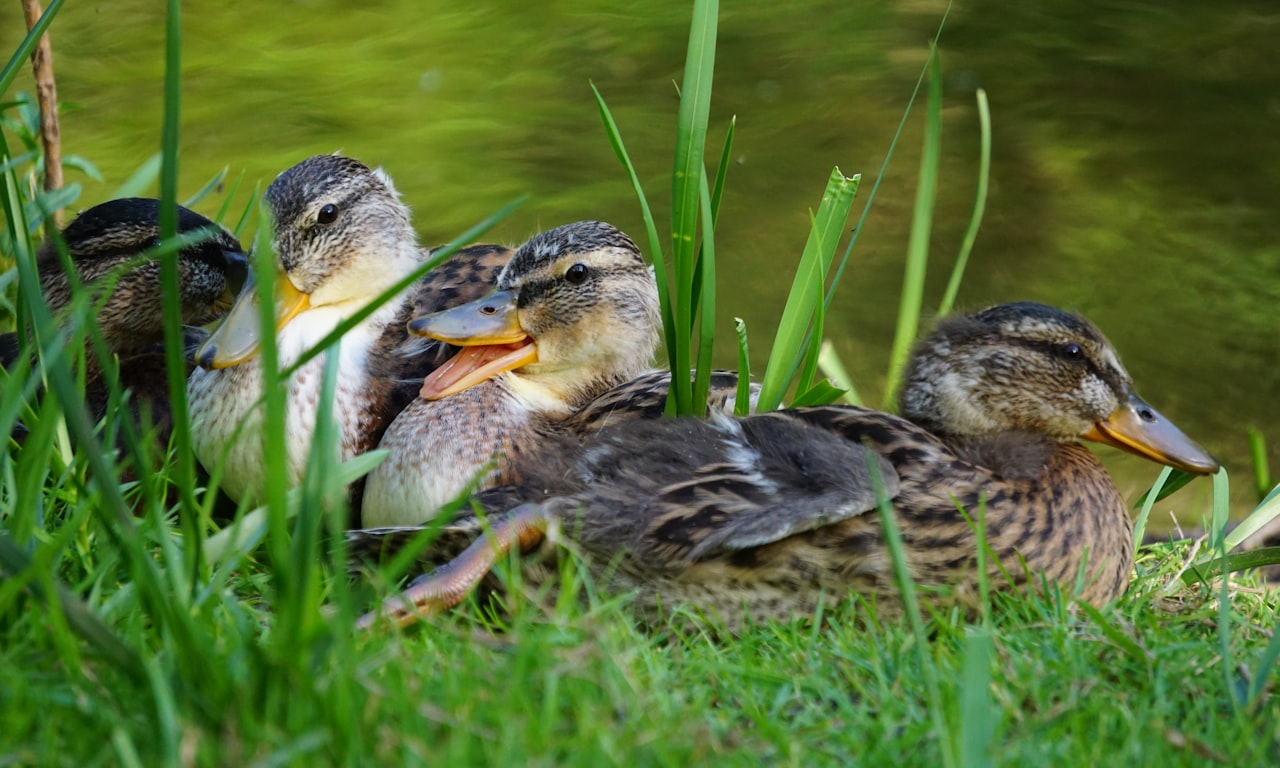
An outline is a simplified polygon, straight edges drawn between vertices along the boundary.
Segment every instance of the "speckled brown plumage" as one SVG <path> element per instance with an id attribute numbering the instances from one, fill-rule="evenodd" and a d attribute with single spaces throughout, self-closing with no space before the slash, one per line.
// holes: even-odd
<path id="1" fill-rule="evenodd" d="M 1133 561 L 1127 506 L 1099 461 L 1075 438 L 1113 436 L 1123 426 L 1129 449 L 1192 472 L 1216 472 L 1216 462 L 1136 396 L 1114 350 L 1087 320 L 1043 305 L 1022 302 L 944 321 L 916 349 L 901 399 L 906 418 L 850 406 L 810 407 L 737 419 L 626 421 L 559 450 L 546 450 L 527 469 L 523 500 L 518 489 L 502 489 L 486 500 L 500 548 L 548 526 L 582 553 L 602 587 L 635 591 L 635 605 L 645 616 L 664 606 L 687 604 L 717 614 L 731 628 L 745 620 L 811 615 L 820 601 L 859 593 L 886 609 L 898 604 L 867 467 L 875 466 L 901 529 L 913 578 L 934 598 L 969 602 L 976 591 L 977 538 L 959 507 L 985 519 L 987 540 L 1010 580 L 993 563 L 988 572 L 996 589 L 1023 584 L 1027 578 L 1044 579 L 1097 604 L 1123 593 Z M 440 609 L 477 578 L 494 547 L 482 540 L 436 574 L 389 602 L 383 613 L 403 618 L 407 602 Z M 477 528 L 474 520 L 462 519 L 452 529 Z"/>
<path id="2" fill-rule="evenodd" d="M 121 388 L 132 393 L 126 404 L 135 426 L 155 426 L 158 443 L 165 446 L 172 428 L 165 368 L 163 310 L 160 261 L 148 260 L 121 274 L 107 297 L 101 300 L 110 274 L 159 243 L 159 200 L 140 198 L 111 200 L 84 211 L 60 233 L 78 283 L 86 287 L 93 301 L 104 301 L 95 317 L 97 330 L 115 362 L 107 373 L 91 345 L 86 351 L 86 406 L 95 421 L 104 417 L 110 401 L 106 377 L 118 374 Z M 199 327 L 224 315 L 246 278 L 246 259 L 235 236 L 197 213 L 180 206 L 177 210 L 177 231 L 182 235 L 208 229 L 210 237 L 177 251 L 181 313 L 187 357 L 206 335 Z M 56 242 L 46 240 L 36 256 L 43 296 L 57 317 L 66 311 L 72 299 L 72 284 Z M 21 351 L 16 335 L 6 333 L 0 343 L 6 368 Z"/>
<path id="3" fill-rule="evenodd" d="M 377 296 L 421 266 L 427 255 L 418 248 L 407 210 L 387 175 L 335 154 L 311 157 L 278 175 L 264 195 L 274 217 L 273 245 L 278 260 L 277 303 L 285 295 L 291 303 L 288 316 L 277 316 L 276 342 L 281 366 L 289 366 L 340 323 L 372 302 Z M 299 483 L 308 464 L 325 355 L 318 356 L 291 375 L 286 413 L 286 456 L 261 457 L 262 410 L 258 401 L 262 391 L 262 363 L 256 352 L 256 295 L 246 289 L 224 323 L 197 355 L 202 365 L 189 379 L 194 449 L 207 470 L 222 469 L 222 490 L 234 499 L 259 496 L 265 472 L 283 469 L 292 484 Z M 332 412 L 339 426 L 339 460 L 346 460 L 372 448 L 399 406 L 408 400 L 423 376 L 449 356 L 446 346 L 409 339 L 404 324 L 414 314 L 483 294 L 510 253 L 501 246 L 474 246 L 465 249 L 391 301 L 379 307 L 343 336 Z"/>

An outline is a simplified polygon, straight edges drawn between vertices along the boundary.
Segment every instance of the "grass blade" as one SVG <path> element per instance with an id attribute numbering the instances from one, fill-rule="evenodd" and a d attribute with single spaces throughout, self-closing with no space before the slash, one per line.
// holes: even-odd
<path id="1" fill-rule="evenodd" d="M 762 381 L 759 409 L 763 411 L 777 409 L 793 380 L 806 352 L 805 340 L 823 297 L 822 277 L 827 274 L 846 222 L 860 181 L 860 176 L 846 177 L 836 167 L 832 172 L 813 222 L 780 322 Z"/>
<path id="2" fill-rule="evenodd" d="M 910 350 L 915 340 L 920 320 L 933 212 L 936 194 L 941 146 L 941 78 L 937 46 L 931 46 L 927 109 L 920 170 L 896 328 L 887 375 L 883 408 L 891 411 L 895 405 L 897 392 Z"/>
<path id="3" fill-rule="evenodd" d="M 991 153 L 991 123 L 989 106 L 985 90 L 979 88 L 976 93 L 980 130 L 980 154 L 977 189 L 973 211 L 954 267 L 938 311 L 940 316 L 950 313 L 954 305 L 965 268 L 984 215 L 988 190 Z"/>
<path id="4" fill-rule="evenodd" d="M 748 338 L 745 321 L 741 318 L 735 317 L 735 327 L 738 344 L 738 378 L 735 399 L 735 416 L 746 416 L 750 411 L 750 367 Z"/>
<path id="5" fill-rule="evenodd" d="M 1248 438 L 1250 449 L 1251 461 L 1254 471 L 1254 479 L 1259 499 L 1264 498 L 1273 485 L 1267 458 L 1265 439 L 1261 430 L 1251 426 L 1248 431 Z"/>
<path id="6" fill-rule="evenodd" d="M 45 10 L 37 22 L 28 32 L 0 73 L 0 94 L 6 93 L 22 69 L 25 63 L 38 43 L 41 36 L 47 32 L 48 28 L 66 0 L 53 0 Z"/>

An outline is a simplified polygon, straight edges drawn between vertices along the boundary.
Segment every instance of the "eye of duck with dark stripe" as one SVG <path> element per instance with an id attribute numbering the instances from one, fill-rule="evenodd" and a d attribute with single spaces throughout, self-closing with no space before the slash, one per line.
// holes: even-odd
<path id="1" fill-rule="evenodd" d="M 973 314 L 942 320 L 934 333 L 919 346 L 906 375 L 901 405 L 902 415 L 942 436 L 986 436 L 1014 432 L 1038 433 L 1063 441 L 1083 438 L 1100 442 L 1191 472 L 1215 471 L 1217 463 L 1135 393 L 1131 378 L 1110 343 L 1092 323 L 1077 315 L 1031 301 L 999 305 Z"/>
<path id="2" fill-rule="evenodd" d="M 425 380 L 421 395 L 428 399 L 440 399 L 507 372 L 541 385 L 557 399 L 575 402 L 584 391 L 597 392 L 631 378 L 645 370 L 657 341 L 659 319 L 657 292 L 652 273 L 632 240 L 608 223 L 589 221 L 562 226 L 535 236 L 522 246 L 500 276 L 495 290 L 479 301 L 410 321 L 409 332 L 463 347 L 463 351 Z"/>

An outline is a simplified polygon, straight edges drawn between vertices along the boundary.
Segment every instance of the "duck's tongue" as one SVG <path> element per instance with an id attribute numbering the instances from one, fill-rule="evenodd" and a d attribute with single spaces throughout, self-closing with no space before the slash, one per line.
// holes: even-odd
<path id="1" fill-rule="evenodd" d="M 527 337 L 522 341 L 509 344 L 465 346 L 453 357 L 425 378 L 420 393 L 421 397 L 428 400 L 437 400 L 464 390 L 506 371 L 515 369 L 537 361 L 537 352 L 533 339 Z"/>

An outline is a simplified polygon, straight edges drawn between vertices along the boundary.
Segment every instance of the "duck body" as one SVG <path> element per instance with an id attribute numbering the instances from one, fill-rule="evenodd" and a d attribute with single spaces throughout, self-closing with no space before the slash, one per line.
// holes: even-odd
<path id="1" fill-rule="evenodd" d="M 368 475 L 361 516 L 366 527 L 420 524 L 465 491 L 520 481 L 514 469 L 522 453 L 535 450 L 541 439 L 592 399 L 643 371 L 656 347 L 658 331 L 657 289 L 651 272 L 631 238 L 604 222 L 578 222 L 540 233 L 519 248 L 499 276 L 494 292 L 472 303 L 410 322 L 410 329 L 441 341 L 464 346 L 463 351 L 425 380 L 421 396 L 398 414 L 379 444 L 391 454 Z"/>
<path id="2" fill-rule="evenodd" d="M 221 470 L 221 487 L 232 499 L 259 499 L 267 472 L 284 471 L 291 486 L 300 482 L 307 464 L 319 411 L 321 382 L 327 354 L 340 355 L 334 398 L 329 410 L 339 425 L 338 460 L 347 460 L 374 447 L 390 419 L 410 398 L 423 377 L 450 355 L 447 345 L 410 340 L 404 326 L 409 317 L 484 293 L 511 252 L 500 246 L 474 246 L 460 250 L 444 265 L 381 306 L 342 336 L 341 344 L 302 365 L 287 381 L 286 457 L 262 456 L 264 368 L 257 353 L 258 315 L 256 290 L 247 285 L 225 322 L 196 355 L 201 367 L 188 380 L 195 454 L 210 473 Z M 430 256 L 418 248 L 408 213 L 389 178 L 349 158 L 328 155 L 309 158 L 280 174 L 264 195 L 276 221 L 273 243 L 277 256 L 275 336 L 280 369 L 290 367 L 327 334 L 417 268 Z"/>
<path id="3" fill-rule="evenodd" d="M 813 614 L 823 599 L 841 601 L 852 592 L 876 604 L 896 605 L 898 592 L 876 505 L 875 486 L 878 481 L 894 511 L 915 584 L 937 597 L 950 589 L 951 598 L 966 604 L 976 599 L 978 536 L 961 508 L 975 521 L 985 516 L 985 535 L 991 551 L 987 575 L 993 588 L 1020 586 L 1041 575 L 1071 592 L 1081 578 L 1080 598 L 1097 605 L 1123 593 L 1133 561 L 1126 505 L 1098 459 L 1085 447 L 1074 443 L 1019 446 L 1019 464 L 1008 477 L 997 468 L 977 464 L 929 432 L 899 417 L 851 406 L 824 406 L 757 415 L 738 420 L 629 422 L 594 435 L 569 471 L 576 482 L 560 485 L 558 498 L 542 505 L 556 516 L 558 527 L 613 589 L 634 591 L 640 612 L 648 617 L 673 604 L 693 605 L 732 626 L 747 618 L 758 621 Z M 1027 474 L 1021 459 L 1039 453 L 1039 470 Z M 866 470 L 874 462 L 877 478 Z"/>
<path id="4" fill-rule="evenodd" d="M 85 404 L 94 421 L 103 419 L 111 405 L 111 377 L 130 395 L 124 402 L 131 420 L 139 427 L 153 427 L 158 445 L 167 445 L 172 426 L 165 366 L 163 300 L 160 261 L 137 259 L 160 242 L 160 201 L 146 198 L 125 198 L 105 202 L 83 212 L 62 231 L 61 238 L 75 276 L 100 306 L 94 317 L 95 326 L 112 358 L 103 361 L 91 347 L 85 351 Z M 207 335 L 200 326 L 220 318 L 230 307 L 247 276 L 247 260 L 235 236 L 199 214 L 178 205 L 177 232 L 182 235 L 206 231 L 207 237 L 176 252 L 181 319 L 184 324 L 184 360 Z M 46 241 L 38 251 L 36 263 L 43 296 L 56 317 L 64 315 L 73 301 L 73 285 L 55 241 Z M 0 349 L 6 369 L 24 351 L 17 334 L 0 335 Z"/>
<path id="5" fill-rule="evenodd" d="M 896 611 L 898 594 L 877 508 L 879 499 L 892 507 L 914 581 L 936 600 L 972 603 L 978 592 L 978 523 L 992 553 L 986 572 L 994 589 L 1038 585 L 1042 579 L 1096 605 L 1123 594 L 1132 568 L 1132 537 L 1126 505 L 1104 467 L 1077 439 L 1102 441 L 1186 471 L 1203 474 L 1217 471 L 1217 462 L 1138 397 L 1111 344 L 1085 319 L 1044 305 L 1022 301 L 944 320 L 914 351 L 900 398 L 902 416 L 849 406 L 807 407 L 740 418 L 625 420 L 528 458 L 522 470 L 524 485 L 481 494 L 493 532 L 383 606 L 382 615 L 405 621 L 418 611 L 446 609 L 480 579 L 499 552 L 533 547 L 548 530 L 581 553 L 600 584 L 634 592 L 641 615 L 683 604 L 717 615 L 731 629 L 746 621 L 811 615 L 821 601 L 863 596 L 879 610 Z M 441 540 L 454 543 L 480 527 L 470 518 L 457 521 Z"/>

